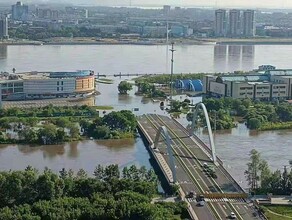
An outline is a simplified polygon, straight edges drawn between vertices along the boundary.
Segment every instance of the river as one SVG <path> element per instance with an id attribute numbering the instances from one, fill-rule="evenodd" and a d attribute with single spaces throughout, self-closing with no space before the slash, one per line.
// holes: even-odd
<path id="1" fill-rule="evenodd" d="M 0 71 L 11 71 L 14 66 L 18 72 L 38 70 L 36 71 L 52 71 L 90 69 L 103 74 L 114 74 L 119 72 L 128 73 L 161 73 L 166 71 L 166 46 L 105 45 L 85 45 L 79 46 L 75 45 L 57 46 L 0 46 Z M 54 146 L 43 146 L 32 148 L 28 146 L 6 145 L 0 145 L 0 170 L 14 170 L 23 169 L 30 164 L 41 171 L 46 166 L 57 172 L 63 168 L 76 170 L 83 168 L 91 174 L 97 164 L 105 164 L 118 163 L 121 167 L 132 164 L 143 165 L 150 168 L 149 155 L 141 139 L 137 138 L 137 140 L 94 141 L 86 141 Z M 290 56 L 292 45 L 247 45 L 243 46 L 235 45 L 197 45 L 195 46 L 176 46 L 175 59 L 175 72 L 225 72 L 237 70 L 250 70 L 262 64 L 271 64 L 281 68 L 291 68 Z M 263 158 L 267 160 L 273 169 L 282 169 L 292 157 L 292 131 L 275 131 L 253 132 L 248 130 L 243 124 L 229 131 L 217 132 L 215 140 L 218 154 L 231 174 L 245 187 L 244 171 L 246 167 L 249 151 L 254 148 L 260 152 Z M 95 105 L 112 105 L 115 110 L 140 108 L 135 114 L 151 113 L 166 114 L 165 111 L 160 110 L 159 103 L 154 103 L 150 100 L 134 95 L 136 87 L 128 96 L 118 95 L 117 86 L 120 79 L 116 79 L 113 85 L 98 84 L 98 90 L 102 93 L 95 98 Z M 207 135 L 201 132 L 198 135 L 207 141 Z M 194 103 L 202 100 L 198 97 L 193 99 Z M 186 120 L 182 118 L 182 122 L 186 124 Z M 185 98 L 177 96 L 178 100 Z"/>
<path id="2" fill-rule="evenodd" d="M 0 47 L 0 67 L 1 71 L 10 71 L 15 67 L 17 72 L 28 71 L 55 71 L 85 69 L 91 69 L 102 74 L 133 73 L 162 73 L 169 72 L 169 67 L 170 54 L 166 55 L 166 46 L 124 45 L 51 45 L 35 46 L 31 45 L 15 46 L 1 46 Z M 236 70 L 251 70 L 263 64 L 269 64 L 277 66 L 279 68 L 291 68 L 290 56 L 292 49 L 292 45 L 176 45 L 174 57 L 174 73 L 215 72 L 230 72 Z"/>

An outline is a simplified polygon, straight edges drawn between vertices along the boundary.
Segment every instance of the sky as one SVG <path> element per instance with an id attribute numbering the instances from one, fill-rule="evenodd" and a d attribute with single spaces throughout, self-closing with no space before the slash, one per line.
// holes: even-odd
<path id="1" fill-rule="evenodd" d="M 91 6 L 89 5 L 104 6 L 130 6 L 130 4 L 133 6 L 144 6 L 159 7 L 163 5 L 168 5 L 186 7 L 199 7 L 226 8 L 246 8 L 255 9 L 260 8 L 283 9 L 292 9 L 292 0 L 21 0 L 25 3 L 68 3 L 78 5 L 84 5 Z M 0 0 L 0 3 L 15 1 L 15 2 L 18 0 Z"/>
<path id="2" fill-rule="evenodd" d="M 129 6 L 131 1 L 132 6 L 160 6 L 166 4 L 176 6 L 196 6 L 217 7 L 215 8 L 222 7 L 233 7 L 256 8 L 292 8 L 292 0 L 62 0 L 65 1 L 70 2 L 74 4 L 95 5 L 101 5 L 120 6 L 124 5 Z M 55 0 L 42 0 L 45 1 L 57 1 Z"/>

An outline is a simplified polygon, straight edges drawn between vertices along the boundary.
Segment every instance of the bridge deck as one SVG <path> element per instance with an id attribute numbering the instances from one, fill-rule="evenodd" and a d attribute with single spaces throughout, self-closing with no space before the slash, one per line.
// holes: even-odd
<path id="1" fill-rule="evenodd" d="M 246 195 L 242 189 L 220 163 L 216 166 L 214 166 L 211 158 L 210 150 L 209 152 L 196 137 L 190 137 L 186 130 L 174 120 L 168 117 L 151 114 L 138 117 L 139 126 L 143 133 L 148 136 L 148 140 L 154 142 L 159 127 L 164 126 L 168 129 L 168 132 L 171 139 L 171 145 L 175 161 L 175 166 L 177 175 L 177 179 L 182 191 L 182 197 L 192 190 L 199 195 L 203 194 L 206 197 L 207 205 L 203 207 L 198 207 L 195 199 L 186 199 L 190 204 L 190 208 L 196 213 L 199 219 L 226 219 L 232 211 L 237 215 L 237 219 L 247 220 L 250 219 L 260 219 L 253 216 L 254 210 L 246 203 L 244 198 Z M 170 170 L 169 156 L 167 152 L 165 140 L 161 136 L 156 149 L 152 149 L 153 153 L 161 155 L 160 159 L 155 158 L 162 169 L 166 169 L 167 172 L 163 172 L 169 174 Z M 217 178 L 213 178 L 206 173 L 203 167 L 204 163 L 213 168 L 216 174 Z M 167 179 L 172 180 L 172 175 Z M 162 160 L 165 164 L 160 164 Z"/>

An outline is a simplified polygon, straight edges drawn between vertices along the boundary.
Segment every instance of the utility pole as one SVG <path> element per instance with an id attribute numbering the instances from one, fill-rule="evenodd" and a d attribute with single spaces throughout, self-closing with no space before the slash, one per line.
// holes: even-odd
<path id="1" fill-rule="evenodd" d="M 170 50 L 172 54 L 171 61 L 171 68 L 170 83 L 170 101 L 172 101 L 173 89 L 173 72 L 174 58 L 174 54 L 175 50 L 174 49 L 174 42 L 171 43 L 172 46 Z"/>

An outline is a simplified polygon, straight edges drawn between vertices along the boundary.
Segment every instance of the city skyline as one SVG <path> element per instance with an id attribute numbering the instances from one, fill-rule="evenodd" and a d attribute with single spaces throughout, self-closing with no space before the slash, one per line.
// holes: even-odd
<path id="1" fill-rule="evenodd" d="M 210 1 L 198 0 L 195 1 L 191 0 L 155 0 L 157 1 L 151 0 L 148 1 L 144 0 L 106 0 L 108 1 L 100 0 L 23 0 L 22 2 L 26 4 L 68 4 L 88 6 L 121 6 L 144 7 L 161 7 L 164 5 L 170 5 L 174 7 L 176 6 L 185 7 L 199 7 L 222 8 L 230 8 L 253 9 L 261 9 L 265 8 L 270 9 L 292 9 L 292 2 L 285 0 L 281 0 L 276 2 L 273 0 L 260 0 L 256 1 L 250 0 L 243 1 L 239 0 L 208 0 Z M 0 4 L 2 5 L 13 3 L 9 0 L 3 0 Z M 15 0 L 15 4 L 17 0 Z"/>
<path id="2" fill-rule="evenodd" d="M 161 6 L 166 4 L 176 6 L 189 7 L 193 6 L 212 7 L 218 8 L 219 7 L 223 7 L 230 8 L 228 7 L 245 8 L 288 8 L 292 9 L 292 2 L 285 0 L 281 0 L 276 2 L 273 0 L 260 0 L 256 1 L 250 0 L 243 1 L 239 0 L 211 0 L 207 1 L 201 0 L 196 0 L 195 2 L 192 0 L 155 0 L 157 1 L 151 0 L 106 0 L 108 1 L 100 0 L 63 0 L 59 1 L 55 0 L 41 0 L 37 2 L 45 2 L 49 3 L 52 2 L 56 2 L 60 3 L 60 2 L 76 4 L 91 5 L 95 5 L 118 6 L 151 6 L 155 7 Z M 24 1 L 25 2 L 36 2 L 32 0 Z"/>

